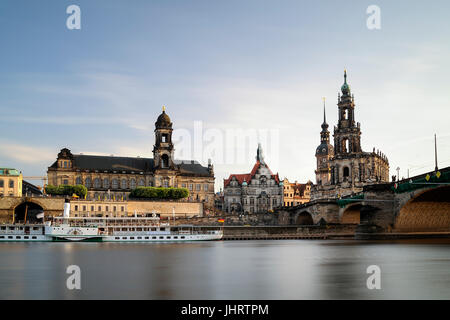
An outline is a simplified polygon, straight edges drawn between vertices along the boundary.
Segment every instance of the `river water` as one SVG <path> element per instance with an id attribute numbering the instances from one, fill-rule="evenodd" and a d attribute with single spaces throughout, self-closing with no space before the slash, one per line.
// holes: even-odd
<path id="1" fill-rule="evenodd" d="M 317 299 L 450 299 L 450 240 L 395 241 L 369 242 L 343 240 L 309 241 L 303 240 L 281 241 L 225 241 L 170 244 L 86 243 L 0 243 L 0 299 Z M 69 265 L 78 265 L 81 271 L 81 290 L 67 290 L 66 281 L 69 276 L 66 272 Z M 369 275 L 366 268 L 371 265 L 378 265 L 381 270 L 381 289 L 368 290 L 366 282 Z"/>

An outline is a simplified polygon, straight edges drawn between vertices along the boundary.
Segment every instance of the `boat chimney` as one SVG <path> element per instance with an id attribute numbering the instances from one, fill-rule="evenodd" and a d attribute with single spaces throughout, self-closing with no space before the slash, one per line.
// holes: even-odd
<path id="1" fill-rule="evenodd" d="M 70 216 L 70 203 L 69 199 L 65 199 L 64 208 L 64 212 L 63 217 L 65 218 L 69 218 Z"/>

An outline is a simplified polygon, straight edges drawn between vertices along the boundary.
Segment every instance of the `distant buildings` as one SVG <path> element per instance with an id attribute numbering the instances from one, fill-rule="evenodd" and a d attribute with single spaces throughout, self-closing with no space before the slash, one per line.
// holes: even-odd
<path id="1" fill-rule="evenodd" d="M 321 144 L 317 147 L 315 155 L 317 160 L 316 179 L 316 184 L 311 191 L 311 199 L 326 198 L 334 198 L 360 192 L 364 185 L 387 182 L 389 181 L 389 163 L 387 157 L 379 151 L 375 152 L 375 147 L 373 152 L 363 152 L 361 146 L 361 138 L 360 123 L 355 123 L 355 114 L 354 116 L 355 103 L 354 96 L 351 94 L 350 87 L 347 82 L 347 75 L 345 71 L 344 76 L 344 83 L 341 88 L 342 94 L 338 98 L 338 108 L 339 116 L 338 125 L 334 127 L 334 146 L 330 144 L 330 136 L 324 110 L 324 121 L 322 125 L 321 138 Z"/>
<path id="2" fill-rule="evenodd" d="M 206 168 L 194 160 L 174 160 L 174 145 L 172 141 L 172 123 L 164 109 L 155 122 L 155 144 L 153 148 L 153 158 L 127 157 L 101 156 L 74 154 L 67 148 L 62 149 L 58 155 L 56 160 L 48 169 L 48 183 L 54 185 L 84 185 L 88 190 L 87 199 L 104 200 L 126 200 L 131 190 L 137 187 L 151 186 L 158 187 L 178 187 L 187 188 L 190 194 L 189 200 L 197 202 L 203 202 L 207 207 L 214 208 L 214 169 L 210 163 Z"/>
<path id="3" fill-rule="evenodd" d="M 225 212 L 232 214 L 243 214 L 264 213 L 283 205 L 283 185 L 279 178 L 278 174 L 273 174 L 264 160 L 261 145 L 259 145 L 257 151 L 256 162 L 251 172 L 246 174 L 231 174 L 229 178 L 224 180 L 224 201 L 223 208 Z"/>
<path id="4" fill-rule="evenodd" d="M 310 196 L 311 186 L 314 184 L 310 181 L 304 184 L 299 183 L 298 184 L 296 180 L 294 183 L 290 183 L 286 177 L 283 181 L 283 191 L 284 197 L 283 201 L 285 206 L 294 206 L 302 204 L 310 201 Z"/>
<path id="5" fill-rule="evenodd" d="M 0 197 L 6 196 L 17 197 L 22 197 L 22 188 L 23 178 L 22 173 L 15 169 L 9 168 L 0 168 Z"/>

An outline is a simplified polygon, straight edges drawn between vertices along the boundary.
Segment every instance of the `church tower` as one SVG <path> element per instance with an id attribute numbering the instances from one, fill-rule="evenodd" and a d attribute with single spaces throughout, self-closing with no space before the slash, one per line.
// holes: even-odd
<path id="1" fill-rule="evenodd" d="M 344 83 L 341 87 L 342 95 L 338 97 L 338 108 L 339 112 L 338 119 L 338 126 L 334 128 L 334 136 L 335 156 L 345 156 L 349 154 L 362 152 L 361 148 L 360 137 L 361 134 L 360 129 L 360 123 L 355 124 L 354 109 L 355 108 L 354 97 L 351 93 L 350 87 L 347 83 L 347 74 L 345 70 L 344 75 Z"/>
<path id="2" fill-rule="evenodd" d="M 315 172 L 316 176 L 316 183 L 320 185 L 325 185 L 330 184 L 331 180 L 330 160 L 331 160 L 334 154 L 334 149 L 330 142 L 330 133 L 328 130 L 328 125 L 326 121 L 325 102 L 325 97 L 324 100 L 324 118 L 322 126 L 321 124 L 322 130 L 320 134 L 321 138 L 321 144 L 317 147 L 316 151 L 317 169 Z"/>
<path id="3" fill-rule="evenodd" d="M 172 141 L 172 123 L 169 116 L 165 112 L 165 108 L 164 106 L 161 115 L 157 119 L 155 126 L 155 143 L 153 151 L 154 159 L 154 167 L 157 169 L 174 169 L 174 147 Z"/>

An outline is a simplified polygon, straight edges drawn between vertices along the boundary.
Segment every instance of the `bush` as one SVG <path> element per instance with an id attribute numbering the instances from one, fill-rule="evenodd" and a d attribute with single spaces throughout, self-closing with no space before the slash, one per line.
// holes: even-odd
<path id="1" fill-rule="evenodd" d="M 51 185 L 47 185 L 45 188 L 45 193 L 51 195 L 56 195 L 71 196 L 75 194 L 81 198 L 85 197 L 87 193 L 87 189 L 85 186 L 81 185 L 63 185 L 57 186 Z"/>
<path id="2" fill-rule="evenodd" d="M 188 189 L 184 188 L 169 188 L 147 187 L 139 187 L 131 191 L 129 198 L 140 199 L 179 199 L 186 198 L 190 195 Z"/>

